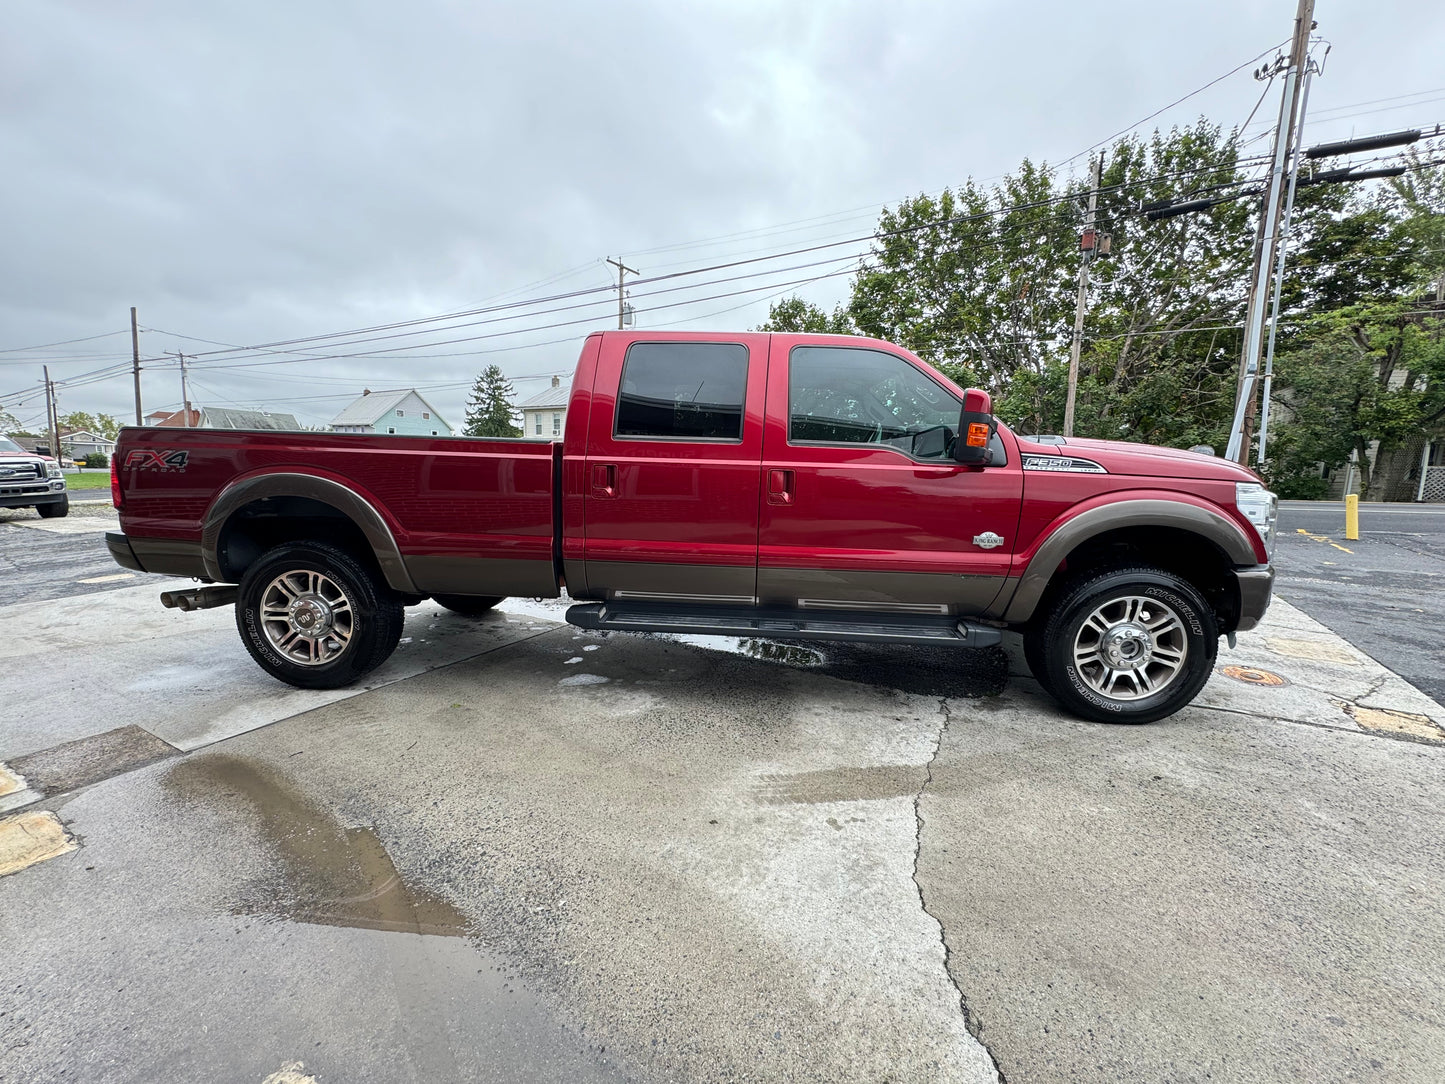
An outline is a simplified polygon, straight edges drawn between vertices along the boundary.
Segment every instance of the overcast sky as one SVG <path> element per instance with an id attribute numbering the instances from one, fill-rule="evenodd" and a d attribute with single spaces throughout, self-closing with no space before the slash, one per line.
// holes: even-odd
<path id="1" fill-rule="evenodd" d="M 4 398 L 39 381 L 42 355 L 62 381 L 129 358 L 129 306 L 139 307 L 143 357 L 248 346 L 453 312 L 614 282 L 602 258 L 621 254 L 647 277 L 869 232 L 885 202 L 1013 169 L 1024 156 L 1059 163 L 1289 37 L 1291 0 L 1173 4 L 818 2 L 443 2 L 247 3 L 9 0 L 0 37 L 0 152 L 4 231 L 0 286 L 0 403 L 28 422 L 43 417 L 43 400 Z M 597 293 L 594 307 L 349 345 L 347 338 L 295 348 L 318 354 L 385 351 L 362 358 L 297 358 L 295 354 L 204 355 L 196 362 L 193 403 L 291 410 L 307 424 L 324 424 L 360 389 L 416 386 L 459 428 L 467 383 L 491 361 L 515 378 L 519 401 L 569 369 L 588 329 L 615 325 L 615 294 Z M 1311 98 L 1310 142 L 1445 120 L 1445 4 L 1319 0 L 1315 17 L 1334 50 Z M 783 282 L 843 269 L 843 262 L 636 299 L 639 327 L 738 328 L 757 325 Z M 1261 92 L 1248 68 L 1145 126 L 1209 117 L 1227 126 L 1242 122 Z M 133 416 L 129 373 L 61 390 L 61 408 Z M 169 363 L 146 367 L 145 410 L 180 404 L 178 371 Z M 844 276 L 797 288 L 828 306 L 847 291 Z M 757 264 L 638 289 L 638 293 L 769 269 Z M 854 251 L 846 247 L 776 262 L 777 269 Z M 105 338 L 42 350 L 14 349 L 125 330 Z M 1272 123 L 1274 94 L 1258 115 Z"/>

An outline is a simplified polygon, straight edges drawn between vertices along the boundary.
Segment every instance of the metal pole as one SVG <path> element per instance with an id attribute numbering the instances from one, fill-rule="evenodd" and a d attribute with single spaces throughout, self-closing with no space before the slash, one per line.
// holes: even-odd
<path id="1" fill-rule="evenodd" d="M 1417 502 L 1423 502 L 1432 442 L 1427 438 L 1423 445 L 1419 472 L 1420 476 L 1417 491 Z"/>
<path id="2" fill-rule="evenodd" d="M 1092 246 L 1082 253 L 1078 281 L 1075 323 L 1072 337 L 1066 401 L 1062 436 L 1073 437 L 1078 375 L 1091 263 L 1097 252 L 1098 239 L 1095 232 Z M 1094 179 L 1089 195 L 1088 210 L 1085 222 L 1085 235 L 1094 230 L 1098 197 L 1102 179 L 1103 153 L 1101 152 L 1094 164 Z"/>
<path id="3" fill-rule="evenodd" d="M 133 367 L 135 424 L 138 426 L 142 424 L 141 374 L 138 338 L 137 311 L 135 306 L 130 308 L 133 354 Z"/>
<path id="4" fill-rule="evenodd" d="M 1257 457 L 1257 462 L 1263 466 L 1266 459 L 1267 437 L 1270 412 L 1274 353 L 1284 274 L 1299 167 L 1302 159 L 1302 135 L 1311 83 L 1316 70 L 1312 64 L 1307 64 L 1303 82 L 1299 113 L 1295 122 L 1296 150 L 1292 164 L 1274 275 L 1273 294 L 1267 344 Z"/>
<path id="5" fill-rule="evenodd" d="M 1253 400 L 1262 342 L 1264 311 L 1280 213 L 1285 161 L 1290 147 L 1299 76 L 1305 62 L 1315 0 L 1299 0 L 1292 49 L 1280 105 L 1270 177 L 1262 213 L 1264 221 L 1263 233 L 1264 243 L 1258 254 L 1252 282 L 1242 365 L 1242 379 L 1225 458 L 1243 463 L 1249 458 L 1244 436 L 1246 414 Z"/>

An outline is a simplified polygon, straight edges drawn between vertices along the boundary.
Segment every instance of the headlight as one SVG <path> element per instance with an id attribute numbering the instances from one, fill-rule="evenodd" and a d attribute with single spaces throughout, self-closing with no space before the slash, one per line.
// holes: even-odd
<path id="1" fill-rule="evenodd" d="M 51 462 L 46 462 L 46 469 L 47 477 L 54 479 L 62 478 L 62 472 L 58 464 Z"/>
<path id="2" fill-rule="evenodd" d="M 1264 543 L 1267 556 L 1271 556 L 1277 527 L 1278 497 L 1260 483 L 1236 483 L 1236 505 L 1258 532 Z"/>

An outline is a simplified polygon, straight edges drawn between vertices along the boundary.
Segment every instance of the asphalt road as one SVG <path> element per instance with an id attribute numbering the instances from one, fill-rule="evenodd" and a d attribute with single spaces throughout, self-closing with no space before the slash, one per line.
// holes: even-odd
<path id="1" fill-rule="evenodd" d="M 1343 504 L 1335 502 L 1282 502 L 1275 562 L 1278 574 L 1276 592 L 1439 701 L 1445 702 L 1445 506 L 1362 504 L 1359 541 L 1345 539 Z"/>
<path id="2" fill-rule="evenodd" d="M 0 509 L 0 606 L 18 602 L 68 597 L 140 583 L 141 577 L 117 566 L 103 543 L 103 525 L 94 531 L 79 533 L 57 533 L 49 530 L 8 525 L 23 522 L 43 522 L 31 508 L 19 509 Z M 69 527 L 113 519 L 113 510 L 107 505 L 72 505 L 69 517 L 47 522 Z"/>

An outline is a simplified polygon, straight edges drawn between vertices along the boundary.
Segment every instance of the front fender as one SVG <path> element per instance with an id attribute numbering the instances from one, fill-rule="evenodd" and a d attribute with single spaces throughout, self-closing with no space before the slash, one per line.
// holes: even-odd
<path id="1" fill-rule="evenodd" d="M 1154 526 L 1186 530 L 1211 542 L 1236 566 L 1255 566 L 1258 562 L 1254 545 L 1241 526 L 1211 502 L 1185 494 L 1136 490 L 1137 494 L 1121 499 L 1119 494 L 1108 494 L 1069 508 L 1039 534 L 1043 540 L 1029 557 L 1010 600 L 994 604 L 1003 610 L 1003 619 L 1013 625 L 1028 621 L 1059 565 L 1077 546 L 1102 533 L 1127 527 Z"/>

